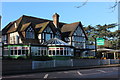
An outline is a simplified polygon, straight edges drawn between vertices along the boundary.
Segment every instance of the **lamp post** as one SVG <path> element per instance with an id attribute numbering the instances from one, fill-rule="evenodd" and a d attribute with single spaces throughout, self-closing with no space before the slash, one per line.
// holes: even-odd
<path id="1" fill-rule="evenodd" d="M 97 41 L 95 36 L 92 36 L 95 42 L 95 57 L 97 53 Z"/>
<path id="2" fill-rule="evenodd" d="M 95 42 L 95 57 L 97 53 L 97 42 L 96 38 L 94 38 Z"/>

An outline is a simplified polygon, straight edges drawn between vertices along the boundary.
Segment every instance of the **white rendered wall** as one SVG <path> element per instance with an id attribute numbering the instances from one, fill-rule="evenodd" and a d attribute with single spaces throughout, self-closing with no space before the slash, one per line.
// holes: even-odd
<path id="1" fill-rule="evenodd" d="M 11 33 L 10 36 L 10 40 L 10 44 L 18 44 L 17 43 L 17 37 L 16 36 L 18 36 L 20 35 L 17 33 L 19 32 L 13 32 L 15 33 Z M 14 37 L 15 35 L 15 43 L 12 41 L 11 40 L 13 40 L 13 39 L 11 39 L 12 37 L 13 38 L 13 35 Z M 19 36 L 19 38 L 19 43 L 23 43 L 22 42 L 20 38 Z"/>

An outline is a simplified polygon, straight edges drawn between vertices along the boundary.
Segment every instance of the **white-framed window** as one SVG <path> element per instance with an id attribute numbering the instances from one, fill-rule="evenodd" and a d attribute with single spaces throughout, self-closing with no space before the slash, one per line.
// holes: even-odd
<path id="1" fill-rule="evenodd" d="M 48 53 L 49 51 L 48 55 L 57 56 L 72 56 L 73 54 L 73 50 L 72 52 L 71 48 L 67 47 L 55 47 L 57 48 L 53 47 L 50 47 Z"/>
<path id="2" fill-rule="evenodd" d="M 28 52 L 29 48 L 27 47 L 22 47 L 18 46 L 20 47 L 10 47 L 10 55 L 24 55 L 24 57 L 27 53 L 28 55 Z"/>
<path id="3" fill-rule="evenodd" d="M 54 35 L 52 30 L 48 25 L 47 28 L 43 31 L 42 36 L 42 42 L 48 41 L 49 40 L 54 37 Z"/>
<path id="4" fill-rule="evenodd" d="M 85 35 L 82 30 L 81 27 L 78 26 L 78 27 L 74 33 L 72 37 L 72 45 L 76 47 L 77 48 L 81 48 L 81 49 L 85 48 L 85 44 L 86 40 Z"/>
<path id="5" fill-rule="evenodd" d="M 31 49 L 32 55 L 37 56 L 43 56 L 47 55 L 47 47 L 31 47 Z"/>
<path id="6" fill-rule="evenodd" d="M 26 38 L 34 39 L 35 37 L 34 31 L 32 27 L 30 26 L 26 31 Z"/>
<path id="7" fill-rule="evenodd" d="M 45 37 L 46 37 L 46 41 L 50 40 L 51 38 L 51 34 L 46 34 Z"/>

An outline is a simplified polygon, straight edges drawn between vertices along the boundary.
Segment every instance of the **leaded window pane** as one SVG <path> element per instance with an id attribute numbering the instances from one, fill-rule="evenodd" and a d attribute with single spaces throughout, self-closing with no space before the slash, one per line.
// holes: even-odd
<path id="1" fill-rule="evenodd" d="M 34 31 L 31 26 L 27 29 L 26 34 L 26 38 L 29 38 L 34 39 L 35 38 Z"/>

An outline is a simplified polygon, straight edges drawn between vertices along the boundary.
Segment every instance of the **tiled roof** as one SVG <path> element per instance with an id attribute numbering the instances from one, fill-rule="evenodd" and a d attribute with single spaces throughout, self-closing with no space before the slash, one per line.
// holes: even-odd
<path id="1" fill-rule="evenodd" d="M 62 29 L 61 27 L 61 32 L 64 33 L 69 33 L 69 37 L 70 36 L 73 34 L 75 30 L 78 26 L 80 22 L 76 22 L 76 23 L 67 24 L 63 25 Z"/>
<path id="2" fill-rule="evenodd" d="M 14 22 L 10 22 L 6 27 L 2 29 L 2 33 L 3 35 L 8 33 L 6 32 L 11 28 L 11 24 L 12 26 Z"/>
<path id="3" fill-rule="evenodd" d="M 72 36 L 77 27 L 80 26 L 82 30 L 85 35 L 86 39 L 88 39 L 86 34 L 85 33 L 85 32 L 81 23 L 82 22 L 76 22 L 74 23 L 62 25 L 64 26 L 61 28 L 61 33 L 62 31 L 63 37 L 65 37 Z"/>
<path id="4" fill-rule="evenodd" d="M 46 22 L 38 24 L 35 26 L 35 30 L 36 29 L 38 33 L 40 33 L 46 28 L 49 23 L 50 22 Z"/>
<path id="5" fill-rule="evenodd" d="M 64 33 L 65 36 L 72 36 L 72 35 L 76 29 L 79 24 L 80 26 L 83 30 L 81 23 L 82 22 L 79 22 L 68 24 L 60 22 L 59 23 L 59 29 L 57 29 L 54 25 L 52 20 L 43 19 L 30 16 L 23 15 L 23 16 L 20 17 L 20 18 L 13 22 L 11 22 L 2 30 L 2 34 L 6 34 L 12 32 L 17 31 L 21 32 L 25 30 L 28 26 L 32 24 L 32 25 L 36 31 L 37 33 L 41 33 L 46 27 L 48 24 L 49 24 L 54 33 L 58 30 L 59 31 L 63 33 Z M 17 28 L 14 27 L 14 23 L 16 22 Z M 84 30 L 83 31 L 84 33 Z"/>
<path id="6" fill-rule="evenodd" d="M 30 21 L 29 23 L 23 24 L 20 30 L 21 31 L 27 30 L 26 29 L 31 23 Z"/>

